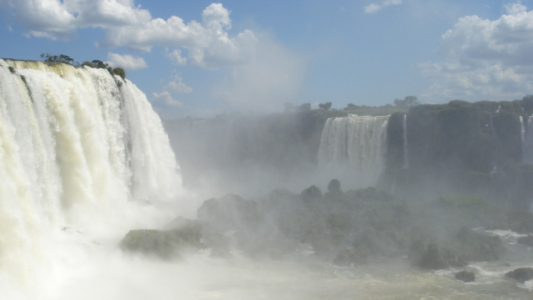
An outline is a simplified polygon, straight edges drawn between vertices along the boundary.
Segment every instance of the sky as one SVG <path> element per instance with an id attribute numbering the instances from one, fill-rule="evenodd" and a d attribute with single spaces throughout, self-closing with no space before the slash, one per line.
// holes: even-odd
<path id="1" fill-rule="evenodd" d="M 265 0 L 230 0 L 225 2 L 165 0 L 0 0 L 0 58 L 39 60 L 42 53 L 65 54 L 80 62 L 98 59 L 126 69 L 127 77 L 142 90 L 162 118 L 205 117 L 236 112 L 253 113 L 282 111 L 285 103 L 295 104 L 333 102 L 333 108 L 342 109 L 349 103 L 357 105 L 380 106 L 411 95 L 423 103 L 444 103 L 458 99 L 467 101 L 520 99 L 527 94 L 533 94 L 533 10 L 533 1 L 377 0 L 295 0 L 291 1 Z"/>

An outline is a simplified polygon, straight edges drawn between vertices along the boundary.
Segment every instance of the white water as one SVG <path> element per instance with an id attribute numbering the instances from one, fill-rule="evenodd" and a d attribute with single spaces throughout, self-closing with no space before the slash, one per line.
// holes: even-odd
<path id="1" fill-rule="evenodd" d="M 520 115 L 521 127 L 522 146 L 523 150 L 523 162 L 529 164 L 533 164 L 533 116 L 529 116 L 524 124 L 522 117 Z"/>
<path id="2" fill-rule="evenodd" d="M 409 168 L 408 151 L 408 147 L 407 128 L 407 114 L 405 114 L 403 118 L 403 124 L 402 122 L 403 132 L 403 147 L 404 161 L 403 168 L 405 169 Z"/>
<path id="3" fill-rule="evenodd" d="M 329 171 L 338 169 L 354 174 L 361 186 L 375 185 L 384 168 L 385 157 L 387 138 L 387 125 L 389 116 L 365 116 L 349 115 L 348 117 L 336 118 L 329 118 L 326 123 L 322 132 L 319 153 L 319 167 Z"/>
<path id="4" fill-rule="evenodd" d="M 178 166 L 159 118 L 142 92 L 132 83 L 110 75 L 106 69 L 76 68 L 64 65 L 48 66 L 39 62 L 4 61 L 0 60 L 0 295 L 6 290 L 24 289 L 38 285 L 42 276 L 52 278 L 59 265 L 67 266 L 73 261 L 80 261 L 76 253 L 85 256 L 95 242 L 91 237 L 97 235 L 102 239 L 111 235 L 119 236 L 136 224 L 146 223 L 156 218 L 153 209 L 141 207 L 148 202 L 170 201 L 181 193 L 181 179 Z M 130 212 L 135 209 L 143 212 L 144 221 L 135 221 Z"/>

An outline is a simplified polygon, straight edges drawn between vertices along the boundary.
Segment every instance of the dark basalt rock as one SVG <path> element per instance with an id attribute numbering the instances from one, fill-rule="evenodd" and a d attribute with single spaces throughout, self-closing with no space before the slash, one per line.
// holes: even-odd
<path id="1" fill-rule="evenodd" d="M 203 247 L 201 240 L 202 225 L 197 222 L 191 222 L 182 227 L 170 230 L 154 230 L 148 229 L 130 230 L 120 242 L 120 246 L 123 250 L 156 256 L 163 259 L 171 259 L 179 256 L 184 251 L 191 249 L 198 249 Z"/>
<path id="2" fill-rule="evenodd" d="M 457 233 L 452 243 L 454 247 L 461 256 L 468 261 L 495 261 L 500 259 L 505 253 L 506 249 L 499 237 L 495 236 L 491 236 L 476 232 L 464 227 Z"/>
<path id="3" fill-rule="evenodd" d="M 466 271 L 463 271 L 456 273 L 454 277 L 456 279 L 465 282 L 474 282 L 475 280 L 475 274 L 472 272 Z"/>
<path id="4" fill-rule="evenodd" d="M 505 276 L 513 279 L 523 284 L 526 281 L 533 279 L 533 269 L 531 268 L 518 268 L 505 274 Z"/>
<path id="5" fill-rule="evenodd" d="M 320 189 L 314 185 L 313 185 L 308 188 L 302 191 L 302 192 L 300 196 L 303 201 L 307 204 L 322 203 L 324 198 L 322 193 Z"/>
<path id="6" fill-rule="evenodd" d="M 219 199 L 210 199 L 205 201 L 197 211 L 197 215 L 198 219 L 212 225 L 222 231 L 229 230 L 233 230 L 241 228 L 245 228 L 252 229 L 257 227 L 261 220 L 261 216 L 256 201 L 246 200 L 239 196 L 234 194 L 229 194 Z"/>
<path id="7" fill-rule="evenodd" d="M 418 266 L 425 269 L 435 269 L 433 270 L 443 269 L 448 267 L 448 265 L 445 261 L 442 256 L 439 248 L 437 244 L 430 244 L 422 255 L 418 263 Z"/>

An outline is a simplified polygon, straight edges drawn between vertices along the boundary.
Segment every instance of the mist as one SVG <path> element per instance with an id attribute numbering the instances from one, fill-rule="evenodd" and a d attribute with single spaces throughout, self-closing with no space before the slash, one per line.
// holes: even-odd
<path id="1" fill-rule="evenodd" d="M 1 292 L 11 299 L 176 299 L 324 298 L 349 299 L 430 297 L 460 299 L 528 299 L 532 289 L 528 271 L 532 262 L 531 239 L 533 216 L 527 212 L 531 205 L 531 132 L 532 97 L 514 101 L 468 103 L 460 100 L 440 105 L 406 104 L 399 99 L 395 106 L 331 108 L 327 103 L 313 109 L 309 103 L 296 106 L 287 105 L 284 112 L 257 114 L 229 114 L 206 119 L 188 118 L 160 121 L 143 93 L 130 81 L 98 67 L 0 60 L 3 136 L 2 177 L 2 229 L 0 264 Z"/>

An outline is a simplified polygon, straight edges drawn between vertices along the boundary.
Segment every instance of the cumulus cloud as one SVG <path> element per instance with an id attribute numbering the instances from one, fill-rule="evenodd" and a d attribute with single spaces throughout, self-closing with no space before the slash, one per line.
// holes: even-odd
<path id="1" fill-rule="evenodd" d="M 448 30 L 442 37 L 438 52 L 443 60 L 439 62 L 428 62 L 420 65 L 423 75 L 431 81 L 432 85 L 423 96 L 437 100 L 463 99 L 467 100 L 496 99 L 510 99 L 517 98 L 529 93 L 533 93 L 533 32 L 533 11 L 527 11 L 525 6 L 519 3 L 515 3 L 505 6 L 507 12 L 498 19 L 493 21 L 480 18 L 476 16 L 467 16 L 459 19 L 452 29 Z"/>
<path id="2" fill-rule="evenodd" d="M 16 0 L 2 0 L 2 7 L 12 13 L 14 17 L 22 26 L 28 30 L 27 36 L 44 37 L 56 40 L 67 40 L 74 37 L 76 29 L 80 27 L 101 27 L 105 28 L 113 26 L 121 26 L 134 24 L 151 19 L 150 13 L 146 10 L 133 6 L 133 1 L 129 0 Z"/>
<path id="3" fill-rule="evenodd" d="M 182 107 L 183 105 L 183 103 L 172 98 L 171 94 L 167 91 L 163 91 L 160 93 L 153 93 L 153 96 L 154 100 L 158 101 L 162 101 L 164 103 L 169 106 L 178 107 Z"/>
<path id="4" fill-rule="evenodd" d="M 208 69 L 214 69 L 225 66 L 243 64 L 249 60 L 255 47 L 257 40 L 253 32 L 249 30 L 245 30 L 234 37 L 230 37 L 227 31 L 231 26 L 229 16 L 230 12 L 220 4 L 215 3 L 208 6 L 202 13 L 202 22 L 192 21 L 186 24 L 180 17 L 173 16 L 166 20 L 160 19 L 153 19 L 133 25 L 110 28 L 101 46 L 113 47 L 124 46 L 143 51 L 150 51 L 152 46 L 157 45 L 175 48 L 185 48 L 188 52 L 187 61 L 191 64 Z M 181 53 L 172 52 L 181 58 Z"/>
<path id="5" fill-rule="evenodd" d="M 176 72 L 167 83 L 163 87 L 163 91 L 160 93 L 153 93 L 153 100 L 157 102 L 162 102 L 168 106 L 177 107 L 181 107 L 184 105 L 179 101 L 174 99 L 172 94 L 184 94 L 193 92 L 193 89 L 185 84 L 180 74 Z M 164 83 L 164 81 L 161 82 Z"/>
<path id="6" fill-rule="evenodd" d="M 192 88 L 188 86 L 184 83 L 180 74 L 175 74 L 169 82 L 164 86 L 164 90 L 167 91 L 177 93 L 190 93 L 194 90 Z"/>
<path id="7" fill-rule="evenodd" d="M 364 11 L 365 9 L 365 13 L 370 14 L 375 13 L 384 8 L 393 5 L 398 5 L 402 4 L 402 0 L 385 0 L 380 3 L 381 4 L 376 3 L 372 3 L 366 6 L 365 5 Z"/>
<path id="8" fill-rule="evenodd" d="M 152 17 L 149 11 L 134 5 L 134 0 L 0 0 L 0 7 L 10 12 L 16 21 L 22 25 L 27 30 L 27 36 L 43 37 L 52 39 L 68 40 L 74 37 L 78 28 L 95 27 L 105 29 L 105 38 L 97 46 L 110 48 L 123 47 L 148 52 L 155 46 L 159 46 L 175 48 L 179 52 L 171 52 L 173 61 L 179 65 L 191 64 L 206 69 L 214 69 L 222 67 L 244 64 L 250 59 L 254 50 L 257 40 L 253 32 L 249 30 L 245 30 L 234 36 L 230 36 L 227 31 L 231 28 L 230 12 L 219 3 L 213 3 L 203 10 L 201 23 L 195 20 L 185 23 L 179 16 L 172 16 L 166 20 Z M 182 56 L 181 49 L 187 50 L 187 59 Z"/>
<path id="9" fill-rule="evenodd" d="M 187 59 L 183 57 L 182 56 L 182 52 L 180 49 L 176 49 L 173 51 L 169 53 L 167 47 L 166 52 L 166 56 L 176 65 L 181 66 L 185 66 L 187 63 Z"/>
<path id="10" fill-rule="evenodd" d="M 146 63 L 142 57 L 137 57 L 129 55 L 122 55 L 110 52 L 109 52 L 107 57 L 109 61 L 107 62 L 110 66 L 117 67 L 121 67 L 125 69 L 134 70 L 136 70 L 148 67 Z"/>

